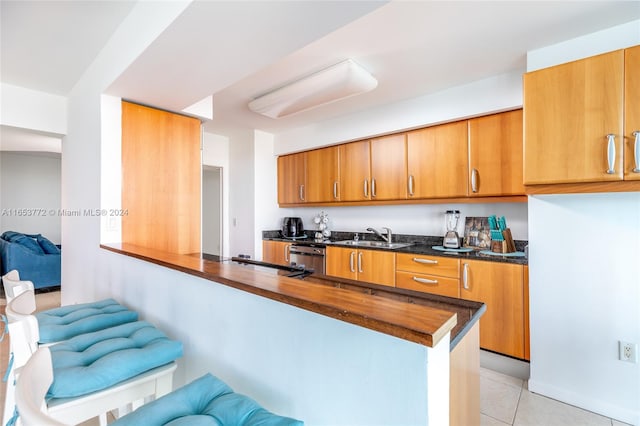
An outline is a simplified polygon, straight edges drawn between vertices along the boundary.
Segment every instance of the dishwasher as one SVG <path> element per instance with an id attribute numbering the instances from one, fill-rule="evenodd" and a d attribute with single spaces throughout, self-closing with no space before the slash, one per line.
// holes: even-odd
<path id="1" fill-rule="evenodd" d="M 311 270 L 320 274 L 325 274 L 325 248 L 320 246 L 310 245 L 292 244 L 289 249 L 290 260 L 290 264 L 294 266 L 303 267 L 304 269 Z"/>

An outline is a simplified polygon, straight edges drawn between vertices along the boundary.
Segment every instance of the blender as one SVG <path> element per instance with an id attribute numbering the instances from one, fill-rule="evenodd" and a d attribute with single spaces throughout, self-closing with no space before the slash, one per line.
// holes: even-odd
<path id="1" fill-rule="evenodd" d="M 445 248 L 456 249 L 460 248 L 460 241 L 459 236 L 457 232 L 458 221 L 460 217 L 460 210 L 447 210 L 445 214 L 446 228 L 446 232 L 443 239 L 443 247 Z"/>

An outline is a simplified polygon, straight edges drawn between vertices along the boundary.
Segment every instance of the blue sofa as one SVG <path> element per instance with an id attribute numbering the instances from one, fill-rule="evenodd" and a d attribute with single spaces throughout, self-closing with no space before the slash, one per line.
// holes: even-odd
<path id="1" fill-rule="evenodd" d="M 33 282 L 35 289 L 57 286 L 61 285 L 61 252 L 59 248 L 40 234 L 26 234 L 13 231 L 8 231 L 0 235 L 0 276 L 4 275 L 11 270 L 17 270 L 21 280 L 27 280 Z"/>

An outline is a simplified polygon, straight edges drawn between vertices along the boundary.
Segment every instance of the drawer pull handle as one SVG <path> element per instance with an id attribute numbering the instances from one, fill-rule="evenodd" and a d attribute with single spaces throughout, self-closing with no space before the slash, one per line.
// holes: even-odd
<path id="1" fill-rule="evenodd" d="M 365 179 L 363 185 L 363 190 L 365 199 L 366 198 L 368 198 L 368 181 L 369 180 Z"/>
<path id="2" fill-rule="evenodd" d="M 408 186 L 409 196 L 413 196 L 414 194 L 414 177 L 413 175 L 409 175 Z"/>
<path id="3" fill-rule="evenodd" d="M 464 289 L 469 290 L 468 279 L 468 267 L 469 265 L 465 263 L 464 265 L 463 263 L 463 285 Z"/>
<path id="4" fill-rule="evenodd" d="M 363 272 L 362 267 L 362 254 L 360 251 L 358 254 L 358 272 L 361 273 Z"/>
<path id="5" fill-rule="evenodd" d="M 334 181 L 333 190 L 333 195 L 334 199 L 338 199 L 338 182 L 336 181 Z"/>
<path id="6" fill-rule="evenodd" d="M 419 258 L 413 258 L 412 260 L 415 262 L 425 264 L 438 264 L 438 261 L 436 260 L 425 259 Z"/>
<path id="7" fill-rule="evenodd" d="M 607 137 L 608 141 L 607 146 L 607 152 L 608 170 L 605 172 L 608 174 L 615 174 L 616 149 L 615 142 L 615 134 L 608 134 Z"/>
<path id="8" fill-rule="evenodd" d="M 371 195 L 372 197 L 376 197 L 376 180 L 372 178 L 371 183 Z"/>
<path id="9" fill-rule="evenodd" d="M 299 197 L 301 201 L 303 201 L 305 200 L 304 195 L 304 185 L 301 184 L 299 187 Z"/>
<path id="10" fill-rule="evenodd" d="M 414 281 L 425 284 L 438 284 L 438 281 L 436 280 L 432 280 L 423 278 L 415 277 L 414 275 L 413 279 Z"/>
<path id="11" fill-rule="evenodd" d="M 284 253 L 285 261 L 288 263 L 290 260 L 289 256 L 290 244 L 286 244 L 284 247 Z"/>
<path id="12" fill-rule="evenodd" d="M 635 166 L 632 171 L 634 172 L 632 173 L 640 173 L 640 130 L 636 130 L 631 134 L 635 137 L 634 144 L 634 156 Z"/>
<path id="13" fill-rule="evenodd" d="M 478 170 L 474 168 L 473 168 L 471 172 L 471 188 L 473 193 L 477 193 L 478 191 L 477 181 L 478 175 Z"/>
<path id="14" fill-rule="evenodd" d="M 350 270 L 352 273 L 356 273 L 355 268 L 354 262 L 355 252 L 351 252 L 350 255 Z"/>

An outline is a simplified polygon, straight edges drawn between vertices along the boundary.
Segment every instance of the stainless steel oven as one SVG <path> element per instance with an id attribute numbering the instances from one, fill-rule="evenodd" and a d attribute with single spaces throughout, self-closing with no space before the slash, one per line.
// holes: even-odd
<path id="1" fill-rule="evenodd" d="M 312 245 L 306 245 L 292 244 L 289 250 L 290 260 L 290 264 L 295 266 L 302 267 L 307 270 L 312 270 L 323 275 L 325 272 L 325 248 Z"/>

